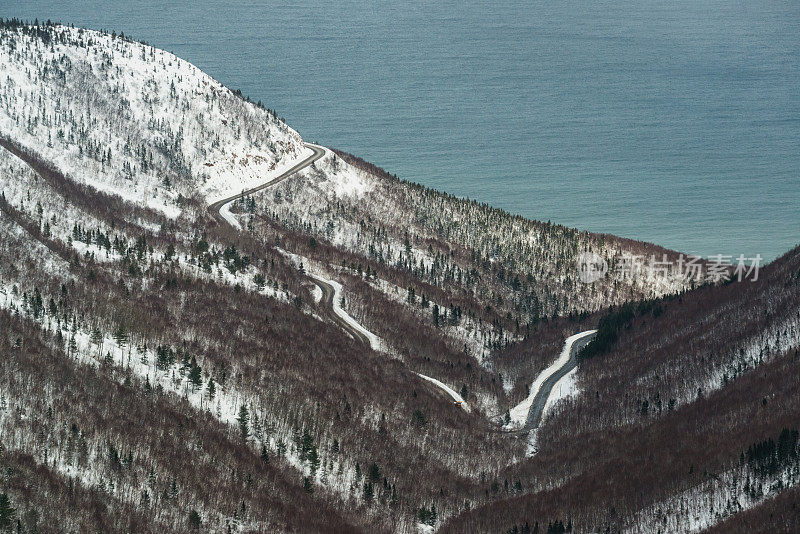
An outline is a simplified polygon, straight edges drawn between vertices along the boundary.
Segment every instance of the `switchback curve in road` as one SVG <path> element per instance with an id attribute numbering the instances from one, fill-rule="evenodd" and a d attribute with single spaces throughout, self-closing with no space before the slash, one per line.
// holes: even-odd
<path id="1" fill-rule="evenodd" d="M 311 165 L 325 155 L 325 148 L 305 142 L 306 147 L 312 150 L 313 154 L 293 166 L 278 176 L 260 185 L 212 203 L 209 207 L 212 216 L 220 224 L 233 227 L 233 225 L 222 213 L 223 208 L 236 200 L 260 191 L 281 182 L 301 170 Z M 323 295 L 322 302 L 330 319 L 344 330 L 358 342 L 367 347 L 371 347 L 370 339 L 360 331 L 337 314 L 335 310 L 335 290 L 332 285 L 313 276 L 308 275 L 309 279 L 322 290 Z"/>
<path id="2" fill-rule="evenodd" d="M 335 297 L 336 295 L 335 288 L 329 283 L 313 276 L 308 277 L 321 289 L 323 294 L 321 302 L 323 303 L 330 316 L 334 321 L 338 325 L 349 334 L 357 341 L 367 347 L 372 347 L 372 344 L 368 336 L 363 333 L 338 314 L 335 309 Z"/>
<path id="3" fill-rule="evenodd" d="M 220 223 L 230 225 L 230 222 L 225 219 L 220 212 L 225 205 L 245 196 L 247 196 L 279 183 L 295 173 L 309 166 L 321 158 L 325 155 L 325 149 L 316 145 L 305 143 L 304 145 L 314 153 L 296 164 L 278 176 L 264 183 L 252 188 L 226 198 L 217 201 L 208 206 L 213 217 Z"/>

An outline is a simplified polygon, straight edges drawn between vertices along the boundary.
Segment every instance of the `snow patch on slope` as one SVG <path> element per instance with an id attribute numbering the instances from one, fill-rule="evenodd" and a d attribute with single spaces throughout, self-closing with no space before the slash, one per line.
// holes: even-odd
<path id="1" fill-rule="evenodd" d="M 643 534 L 654 532 L 681 532 L 690 533 L 703 531 L 737 513 L 753 508 L 787 488 L 796 486 L 800 481 L 800 475 L 795 467 L 789 466 L 781 470 L 777 474 L 763 479 L 746 465 L 733 468 L 716 477 L 712 477 L 669 498 L 644 509 L 637 513 L 633 523 L 622 531 L 630 533 Z"/>
<path id="2" fill-rule="evenodd" d="M 370 202 L 371 194 L 378 184 L 375 177 L 348 164 L 326 148 L 326 154 L 313 165 L 301 170 L 290 180 L 283 181 L 256 197 L 258 211 L 267 212 L 276 216 L 289 228 L 300 228 L 310 225 L 316 228 L 320 235 L 336 246 L 348 249 L 368 247 L 368 243 L 359 241 L 360 228 L 358 224 L 339 216 L 338 205 L 356 202 Z M 386 206 L 385 210 L 390 210 L 392 206 Z"/>
<path id="3" fill-rule="evenodd" d="M 281 175 L 305 159 L 314 154 L 312 149 L 304 147 L 297 156 L 285 160 L 277 165 L 273 163 L 267 166 L 261 158 L 250 165 L 246 165 L 244 161 L 240 161 L 240 167 L 232 166 L 230 172 L 217 174 L 217 180 L 209 186 L 209 182 L 202 188 L 206 195 L 207 202 L 211 204 L 246 190 L 254 188 Z M 223 206 L 228 208 L 235 200 Z"/>
<path id="4" fill-rule="evenodd" d="M 425 380 L 432 383 L 447 393 L 465 412 L 470 413 L 471 409 L 468 404 L 464 401 L 463 397 L 454 390 L 445 384 L 438 380 L 419 373 L 415 373 L 420 377 Z"/>

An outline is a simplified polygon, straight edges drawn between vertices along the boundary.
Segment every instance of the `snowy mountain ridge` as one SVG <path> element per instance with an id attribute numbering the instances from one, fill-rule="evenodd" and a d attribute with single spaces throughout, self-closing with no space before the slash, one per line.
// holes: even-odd
<path id="1" fill-rule="evenodd" d="M 258 184 L 267 175 L 308 154 L 299 135 L 269 111 L 246 100 L 189 63 L 165 51 L 112 34 L 57 25 L 38 28 L 27 26 L 3 27 L 0 33 L 0 133 L 55 164 L 65 175 L 96 188 L 161 211 L 174 219 L 180 212 L 180 198 L 198 196 L 212 201 Z"/>

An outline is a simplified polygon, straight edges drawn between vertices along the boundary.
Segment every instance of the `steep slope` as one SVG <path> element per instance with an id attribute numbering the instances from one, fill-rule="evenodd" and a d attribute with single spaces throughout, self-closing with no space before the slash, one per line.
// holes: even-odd
<path id="1" fill-rule="evenodd" d="M 583 232 L 557 225 L 527 220 L 473 201 L 460 199 L 403 181 L 351 155 L 338 152 L 328 156 L 293 180 L 285 182 L 265 193 L 255 207 L 257 214 L 266 213 L 290 228 L 302 231 L 370 260 L 398 267 L 432 284 L 463 283 L 480 300 L 491 300 L 492 293 L 500 293 L 509 299 L 496 305 L 502 314 L 511 313 L 514 320 L 524 325 L 543 317 L 590 311 L 633 298 L 654 297 L 675 292 L 689 286 L 672 270 L 662 277 L 631 277 L 616 282 L 609 276 L 591 285 L 579 281 L 576 259 L 582 251 L 593 251 L 605 258 L 612 270 L 622 254 L 641 255 L 648 261 L 653 254 L 660 261 L 664 255 L 674 260 L 678 254 L 649 244 Z"/>
<path id="2" fill-rule="evenodd" d="M 162 422 L 157 432 L 174 432 L 188 423 L 163 414 L 173 405 L 184 406 L 191 421 L 214 419 L 232 443 L 244 442 L 250 455 L 238 452 L 236 470 L 245 469 L 245 462 L 263 457 L 287 479 L 343 511 L 351 522 L 369 524 L 372 530 L 413 530 L 414 510 L 435 500 L 444 511 L 459 499 L 457 490 L 482 471 L 493 471 L 521 452 L 519 444 L 441 399 L 441 394 L 402 366 L 382 359 L 347 337 L 337 326 L 320 321 L 295 269 L 283 263 L 279 253 L 242 252 L 258 245 L 247 240 L 221 247 L 223 236 L 191 237 L 195 231 L 172 223 L 167 232 L 146 230 L 146 213 L 133 209 L 125 224 L 103 218 L 103 208 L 82 210 L 5 151 L 8 174 L 3 184 L 2 227 L 0 274 L 0 307 L 32 320 L 51 342 L 55 355 L 80 369 L 100 367 L 106 379 L 153 395 L 165 405 L 153 408 Z M 32 441 L 26 415 L 13 409 L 3 421 L 3 435 L 28 436 L 7 445 L 19 454 L 35 455 L 38 441 Z M 231 509 L 197 501 L 194 506 L 205 522 L 215 517 L 219 525 L 242 517 Z M 40 406 L 42 390 L 21 388 L 13 381 L 1 388 L 19 404 Z M 153 442 L 127 446 L 137 455 L 166 463 L 170 449 Z M 176 480 L 191 492 L 200 491 L 204 478 L 184 464 L 185 472 Z M 88 415 L 95 409 L 79 396 L 75 408 L 54 404 L 55 417 L 68 418 L 76 410 Z M 163 501 L 153 506 L 152 513 L 169 514 L 175 529 L 182 514 Z M 69 441 L 54 441 L 47 455 L 64 455 Z M 105 415 L 107 428 L 97 431 L 100 441 L 119 428 Z M 145 482 L 139 477 L 124 490 L 141 496 Z M 86 489 L 97 488 L 102 477 L 81 476 Z M 256 527 L 275 514 L 247 515 Z M 95 198 L 86 206 L 103 206 L 102 194 L 84 190 Z M 12 353 L 8 375 L 18 380 L 13 370 L 19 358 Z M 63 216 L 73 223 L 73 231 L 64 237 Z M 89 461 L 83 469 L 106 471 Z M 27 200 L 28 192 L 44 200 L 36 203 Z"/>
<path id="3" fill-rule="evenodd" d="M 569 522 L 578 530 L 669 531 L 690 532 L 710 527 L 741 511 L 756 507 L 800 483 L 797 424 L 800 408 L 795 390 L 800 361 L 800 249 L 795 249 L 762 270 L 757 280 L 703 288 L 680 296 L 611 311 L 599 326 L 615 324 L 617 339 L 583 361 L 578 374 L 578 394 L 556 405 L 537 434 L 537 455 L 501 474 L 509 480 L 519 480 L 525 494 L 499 493 L 494 502 L 451 521 L 443 531 L 493 531 Z"/>
<path id="4" fill-rule="evenodd" d="M 12 316 L 7 310 L 0 310 L 0 350 L 7 356 L 0 360 L 0 391 L 4 392 L 0 423 L 4 451 L 0 451 L 0 465 L 13 471 L 32 471 L 7 484 L 22 517 L 31 517 L 64 530 L 154 532 L 189 530 L 193 511 L 205 529 L 222 530 L 228 525 L 244 531 L 285 531 L 300 528 L 311 531 L 354 530 L 330 506 L 317 501 L 278 469 L 250 453 L 245 442 L 233 435 L 209 413 L 195 411 L 186 401 L 175 402 L 129 373 L 108 364 L 97 366 L 85 365 L 68 344 L 66 353 L 31 320 Z M 317 509 L 313 517 L 303 511 L 309 507 Z"/>
<path id="5" fill-rule="evenodd" d="M 254 184 L 266 174 L 306 153 L 299 135 L 277 118 L 274 113 L 248 102 L 190 64 L 162 50 L 115 35 L 54 25 L 39 28 L 8 22 L 0 33 L 0 62 L 3 66 L 0 88 L 0 133 L 35 153 L 75 180 L 160 210 L 174 218 L 180 211 L 180 197 L 214 197 L 237 192 Z"/>
<path id="6" fill-rule="evenodd" d="M 351 340 L 338 326 L 325 321 L 310 292 L 311 284 L 270 242 L 215 224 L 204 204 L 214 198 L 189 178 L 179 186 L 198 198 L 158 204 L 137 202 L 106 163 L 107 174 L 81 147 L 79 138 L 65 136 L 60 145 L 66 156 L 56 157 L 56 147 L 26 145 L 26 115 L 9 113 L 0 154 L 0 307 L 10 315 L 7 343 L 21 352 L 10 351 L 1 392 L 7 400 L 2 417 L 3 444 L 15 465 L 31 461 L 59 485 L 102 496 L 77 508 L 54 499 L 51 506 L 74 524 L 125 532 L 124 511 L 132 507 L 157 530 L 183 531 L 193 510 L 209 528 L 263 531 L 327 528 L 414 531 L 419 508 L 456 509 L 461 489 L 482 472 L 493 471 L 522 452 L 519 442 L 497 433 L 481 417 L 473 418 L 444 398 L 442 392 L 397 362 L 388 361 Z M 10 24 L 3 29 L 2 49 L 22 73 L 35 55 L 16 52 L 19 39 L 32 40 L 29 49 L 47 54 L 51 45 L 71 57 L 102 55 L 94 41 L 62 38 L 81 31 L 55 26 L 26 27 Z M 51 458 L 69 457 L 71 440 L 58 434 L 42 445 L 30 414 L 49 410 L 59 429 L 74 422 L 96 451 L 83 464 L 51 465 Z M 69 402 L 47 400 L 74 390 L 67 381 L 40 389 L 21 386 L 42 377 L 23 373 L 33 356 L 46 350 L 59 376 L 88 374 L 87 383 L 100 397 L 79 393 Z M 30 481 L 29 486 L 3 485 L 19 512 L 24 512 L 27 494 L 49 495 L 53 490 Z M 282 480 L 264 491 L 276 499 L 241 495 L 264 478 Z M 135 469 L 119 475 L 111 446 L 122 459 L 132 453 Z M 115 106 L 120 93 L 98 78 L 91 90 L 104 93 Z M 186 429 L 213 428 L 217 434 L 200 441 L 185 436 Z M 95 134 L 109 140 L 112 121 L 97 119 Z M 86 523 L 96 502 L 102 502 L 109 514 Z M 102 398 L 123 398 L 118 386 L 125 387 L 126 404 L 102 406 Z M 228 472 L 244 489 L 231 489 L 217 477 Z M 139 45 L 100 36 L 112 49 Z M 136 168 L 136 180 L 146 183 L 156 171 Z M 173 435 L 186 442 L 187 450 L 158 438 Z M 11 335 L 17 317 L 24 319 L 24 335 Z M 41 352 L 28 342 L 35 331 L 40 337 Z M 152 466 L 158 474 L 154 484 L 143 466 Z M 173 462 L 173 455 L 183 450 L 188 461 Z M 144 427 L 149 409 L 154 425 L 150 431 Z M 261 113 L 256 106 L 237 99 L 253 113 Z M 116 410 L 130 410 L 131 416 L 114 417 Z M 178 205 L 181 216 L 163 208 Z M 190 461 L 201 450 L 204 461 Z M 170 172 L 166 161 L 158 172 Z M 278 166 L 260 179 L 280 171 Z"/>

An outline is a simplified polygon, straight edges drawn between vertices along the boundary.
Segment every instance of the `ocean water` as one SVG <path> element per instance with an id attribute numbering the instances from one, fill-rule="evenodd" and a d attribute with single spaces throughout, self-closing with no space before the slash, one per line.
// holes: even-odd
<path id="1" fill-rule="evenodd" d="M 415 2 L 306 1 L 302 3 L 198 0 L 190 1 L 2 0 L 0 16 L 69 22 L 82 26 L 119 31 L 171 51 L 192 62 L 222 82 L 275 109 L 308 140 L 349 151 L 408 179 L 537 219 L 649 241 L 691 253 L 776 257 L 800 242 L 800 4 L 795 0 L 594 0 Z"/>

